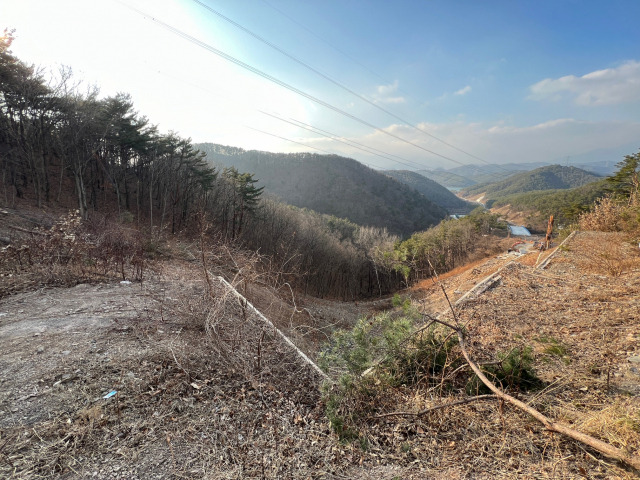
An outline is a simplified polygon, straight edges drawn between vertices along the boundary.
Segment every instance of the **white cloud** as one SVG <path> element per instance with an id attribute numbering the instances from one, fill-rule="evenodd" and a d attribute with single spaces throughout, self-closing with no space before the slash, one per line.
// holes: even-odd
<path id="1" fill-rule="evenodd" d="M 376 87 L 376 93 L 374 96 L 376 102 L 390 104 L 396 104 L 405 103 L 406 99 L 401 96 L 391 96 L 397 91 L 399 83 L 396 79 L 392 84 L 386 85 L 380 85 Z"/>
<path id="2" fill-rule="evenodd" d="M 529 98 L 536 100 L 560 100 L 566 95 L 573 97 L 575 104 L 583 106 L 591 106 L 610 105 L 640 101 L 640 62 L 631 60 L 616 68 L 598 70 L 579 77 L 572 75 L 561 77 L 557 79 L 545 79 L 535 84 L 530 87 L 531 94 Z"/>
<path id="3" fill-rule="evenodd" d="M 387 85 L 383 85 L 377 86 L 377 93 L 380 95 L 388 95 L 397 91 L 398 87 L 398 81 L 396 80 L 391 84 Z"/>
<path id="4" fill-rule="evenodd" d="M 454 92 L 454 95 L 456 95 L 460 96 L 465 95 L 471 91 L 472 89 L 472 87 L 468 85 Z"/>
<path id="5" fill-rule="evenodd" d="M 401 96 L 398 97 L 390 97 L 379 99 L 378 100 L 383 103 L 394 104 L 398 104 L 407 102 L 405 98 Z"/>

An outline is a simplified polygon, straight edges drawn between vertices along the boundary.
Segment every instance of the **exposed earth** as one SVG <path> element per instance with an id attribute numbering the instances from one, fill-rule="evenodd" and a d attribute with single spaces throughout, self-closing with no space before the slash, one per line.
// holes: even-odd
<path id="1" fill-rule="evenodd" d="M 494 402 L 452 408 L 439 416 L 371 423 L 369 448 L 339 442 L 328 426 L 318 388 L 320 381 L 297 362 L 295 354 L 268 336 L 247 331 L 235 344 L 238 352 L 223 349 L 209 333 L 241 331 L 227 329 L 248 320 L 246 307 L 216 289 L 210 298 L 198 263 L 180 261 L 164 266 L 141 284 L 121 282 L 65 288 L 43 288 L 0 299 L 0 477 L 4 478 L 126 479 L 177 478 L 634 478 L 635 473 L 570 441 L 544 432 L 542 427 Z M 529 400 L 552 416 L 631 452 L 640 455 L 640 253 L 616 234 L 579 233 L 557 250 L 546 268 L 536 268 L 549 253 L 505 254 L 465 266 L 440 278 L 453 303 L 492 273 L 500 276 L 488 289 L 455 307 L 473 339 L 473 354 L 479 359 L 492 359 L 492 352 L 508 349 L 517 343 L 534 346 L 537 370 L 549 387 Z M 292 297 L 256 285 L 245 287 L 248 298 L 313 359 L 332 328 L 353 326 L 358 317 L 391 307 L 390 298 L 348 303 Z M 426 280 L 405 293 L 433 313 L 448 309 L 437 284 Z M 440 399 L 426 392 L 404 392 L 392 408 L 421 408 Z M 611 425 L 597 422 L 616 411 Z M 240 360 L 239 352 L 252 358 Z"/>

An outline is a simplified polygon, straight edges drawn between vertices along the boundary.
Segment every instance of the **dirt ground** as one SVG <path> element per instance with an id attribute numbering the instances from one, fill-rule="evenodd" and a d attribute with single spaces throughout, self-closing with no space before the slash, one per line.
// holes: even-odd
<path id="1" fill-rule="evenodd" d="M 354 462 L 345 458 L 344 447 L 336 442 L 323 415 L 318 381 L 288 358 L 292 353 L 244 330 L 242 334 L 261 346 L 264 365 L 259 376 L 243 360 L 223 358 L 205 329 L 208 308 L 203 299 L 207 286 L 199 266 L 194 262 L 175 262 L 152 274 L 143 283 L 119 282 L 95 285 L 81 284 L 71 288 L 43 288 L 0 299 L 0 478 L 94 478 L 103 479 L 198 478 L 338 478 Z M 253 302 L 313 357 L 332 328 L 350 326 L 369 306 L 353 302 L 338 306 L 334 302 L 312 299 L 297 307 L 293 300 L 285 301 L 269 288 L 252 287 L 249 292 Z M 230 324 L 246 322 L 236 303 L 217 291 L 213 295 L 225 299 L 221 317 Z M 253 356 L 237 343 L 239 353 Z M 237 335 L 239 330 L 226 329 Z"/>
<path id="2" fill-rule="evenodd" d="M 0 299 L 0 478 L 128 479 L 177 478 L 589 478 L 634 478 L 634 473 L 564 439 L 549 434 L 522 415 L 505 412 L 491 403 L 455 408 L 441 416 L 372 423 L 370 434 L 386 441 L 372 442 L 368 449 L 339 442 L 328 427 L 316 379 L 291 358 L 292 353 L 259 332 L 253 340 L 233 343 L 245 360 L 232 362 L 207 335 L 213 329 L 233 325 L 247 319 L 245 308 L 235 303 L 218 312 L 227 324 L 210 323 L 214 311 L 202 301 L 207 287 L 196 265 L 183 262 L 165 267 L 141 284 L 119 282 L 63 288 L 45 288 Z M 442 281 L 454 302 L 486 276 L 498 272 L 500 280 L 487 291 L 459 306 L 460 318 L 468 324 L 476 357 L 483 360 L 516 344 L 534 345 L 539 374 L 550 387 L 529 400 L 546 413 L 639 455 L 640 441 L 633 428 L 640 428 L 640 255 L 615 234 L 579 234 L 556 252 L 548 267 L 536 270 L 537 253 L 493 257 L 442 277 Z M 390 307 L 390 299 L 344 303 L 295 298 L 250 286 L 247 297 L 312 357 L 332 328 L 351 326 L 359 316 Z M 445 310 L 436 285 L 424 283 L 405 293 L 436 312 Z M 421 408 L 433 398 L 428 395 L 406 392 L 396 406 Z M 596 421 L 617 408 L 612 425 Z M 477 450 L 488 438 L 493 446 Z"/>

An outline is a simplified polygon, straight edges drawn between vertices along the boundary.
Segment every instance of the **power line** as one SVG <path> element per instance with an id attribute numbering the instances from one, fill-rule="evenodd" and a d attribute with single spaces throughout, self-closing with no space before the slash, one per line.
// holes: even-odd
<path id="1" fill-rule="evenodd" d="M 329 151 L 308 145 L 291 139 L 287 138 L 271 133 L 252 127 L 245 125 L 245 127 L 258 132 L 287 141 L 289 142 L 298 144 L 303 146 L 307 148 L 309 148 L 323 152 L 328 154 L 333 155 L 333 153 Z"/>
<path id="2" fill-rule="evenodd" d="M 424 165 L 414 162 L 401 156 L 380 150 L 375 148 L 355 141 L 356 140 L 349 139 L 349 141 L 355 144 L 370 150 L 381 153 L 390 157 L 394 157 L 397 159 L 405 161 L 413 164 L 414 168 L 424 168 Z M 304 123 L 298 120 L 292 119 L 294 121 L 300 124 L 312 127 L 322 132 L 328 133 L 330 135 L 335 136 L 341 138 L 345 137 L 339 137 L 338 135 Z M 397 160 L 389 159 L 395 161 Z M 401 161 L 397 163 L 402 163 Z"/>
<path id="3" fill-rule="evenodd" d="M 278 135 L 261 130 L 245 125 L 245 127 L 258 132 L 277 138 L 293 143 L 301 145 L 305 147 L 320 151 L 326 153 L 330 155 L 336 155 L 335 153 L 315 147 Z M 367 163 L 361 162 L 357 162 L 367 166 L 371 168 L 381 168 L 378 166 L 374 166 Z"/>
<path id="4" fill-rule="evenodd" d="M 358 149 L 367 153 L 375 155 L 380 157 L 406 166 L 410 168 L 422 168 L 423 166 L 389 153 L 361 144 L 350 139 L 349 140 L 327 131 L 311 125 L 306 124 L 298 120 L 292 119 L 288 120 L 273 114 L 262 111 L 259 112 L 284 122 L 288 123 L 297 127 L 302 128 L 330 139 Z M 413 165 L 391 158 L 393 156 L 414 164 Z"/>
<path id="5" fill-rule="evenodd" d="M 287 120 L 277 115 L 260 110 L 255 110 L 260 113 L 271 117 L 283 122 L 288 123 L 298 128 L 302 128 L 330 139 L 358 149 L 370 154 L 375 155 L 393 162 L 401 164 L 411 168 L 424 168 L 424 166 L 394 154 L 388 153 L 366 145 L 362 144 L 351 139 L 347 140 L 344 138 L 315 126 L 307 124 L 301 121 L 294 119 Z M 155 73 L 166 76 L 172 79 L 186 84 L 211 94 L 215 93 L 209 89 L 162 71 L 148 68 Z M 295 143 L 330 154 L 335 154 L 334 152 L 330 152 L 283 137 L 272 134 L 244 125 L 246 127 L 290 142 Z M 384 168 L 378 165 L 371 165 L 358 159 L 357 161 L 373 168 Z M 401 160 L 405 160 L 408 164 L 389 157 L 395 157 Z"/>
<path id="6" fill-rule="evenodd" d="M 267 112 L 261 111 L 259 112 L 263 114 L 297 127 L 298 128 L 302 128 L 318 135 L 318 134 L 325 137 L 338 142 L 342 143 L 351 147 L 354 147 L 367 153 L 376 155 L 391 161 L 395 161 L 393 159 L 381 154 L 378 154 L 370 150 L 365 147 L 359 147 L 353 144 L 346 140 L 342 137 L 339 137 L 329 133 L 325 133 L 319 128 L 304 124 L 293 119 L 289 120 L 283 118 L 273 114 Z"/>
<path id="7" fill-rule="evenodd" d="M 147 14 L 136 8 L 129 5 L 123 4 L 135 12 L 152 21 L 178 36 L 226 60 L 262 77 L 267 80 L 291 91 L 320 105 L 381 133 L 426 152 L 459 165 L 466 165 L 459 161 L 428 149 L 403 138 L 374 125 L 333 105 L 299 89 L 248 64 L 192 36 L 183 31 Z"/>
<path id="8" fill-rule="evenodd" d="M 353 62 L 357 64 L 362 68 L 380 80 L 384 83 L 390 83 L 389 81 L 362 63 L 352 56 L 342 50 L 338 47 L 316 33 L 283 11 L 274 6 L 266 0 L 263 0 L 264 3 L 288 19 L 292 22 L 332 48 Z"/>
<path id="9" fill-rule="evenodd" d="M 268 40 L 233 20 L 199 0 L 191 0 L 215 15 L 263 43 L 274 49 L 283 55 L 306 68 L 342 89 L 381 111 L 420 132 L 460 152 L 487 164 L 491 163 L 479 157 L 457 147 L 439 138 L 388 110 L 363 96 L 326 74 L 318 70 L 302 60 L 299 59 Z"/>

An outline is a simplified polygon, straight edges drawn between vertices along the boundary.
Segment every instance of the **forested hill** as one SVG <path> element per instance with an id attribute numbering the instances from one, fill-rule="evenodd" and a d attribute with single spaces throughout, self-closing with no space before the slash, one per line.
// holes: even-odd
<path id="1" fill-rule="evenodd" d="M 456 190 L 474 185 L 476 182 L 466 177 L 447 170 L 418 170 L 417 173 L 449 189 Z"/>
<path id="2" fill-rule="evenodd" d="M 478 184 L 461 191 L 463 196 L 471 196 L 484 193 L 487 199 L 502 197 L 509 195 L 538 190 L 565 189 L 578 187 L 598 180 L 600 177 L 584 170 L 574 167 L 552 165 L 539 168 L 528 172 L 518 173 L 498 182 Z"/>
<path id="3" fill-rule="evenodd" d="M 442 207 L 452 214 L 467 214 L 478 205 L 466 201 L 458 197 L 449 190 L 438 183 L 416 172 L 405 170 L 388 170 L 383 173 L 409 186 L 420 193 L 433 202 Z"/>
<path id="4" fill-rule="evenodd" d="M 234 167 L 243 172 L 251 172 L 259 181 L 257 185 L 265 187 L 265 192 L 275 195 L 287 203 L 300 207 L 348 219 L 360 225 L 386 227 L 390 232 L 402 235 L 408 235 L 416 231 L 424 230 L 442 220 L 448 212 L 409 187 L 354 160 L 334 155 L 323 155 L 307 153 L 285 154 L 251 151 L 209 143 L 193 145 L 207 154 L 207 158 L 215 164 L 225 167 Z"/>
<path id="5" fill-rule="evenodd" d="M 475 185 L 495 182 L 507 178 L 512 175 L 544 166 L 546 165 L 542 163 L 533 163 L 515 164 L 512 163 L 508 164 L 468 164 L 459 166 L 444 170 L 419 170 L 418 173 L 437 182 L 447 188 L 457 190 Z"/>

